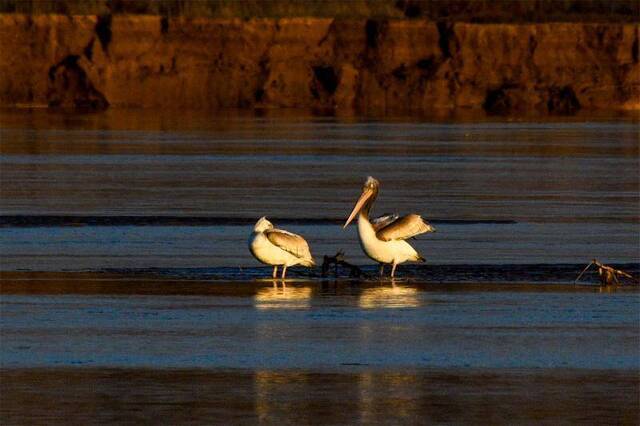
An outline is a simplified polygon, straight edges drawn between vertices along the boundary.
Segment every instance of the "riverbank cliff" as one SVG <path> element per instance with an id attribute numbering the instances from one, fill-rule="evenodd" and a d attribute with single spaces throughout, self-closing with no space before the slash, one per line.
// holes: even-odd
<path id="1" fill-rule="evenodd" d="M 224 108 L 304 108 L 362 113 L 426 111 L 434 109 L 481 109 L 497 115 L 532 111 L 554 114 L 571 114 L 581 109 L 639 110 L 640 106 L 639 26 L 625 23 L 583 23 L 485 24 L 435 22 L 424 20 L 396 20 L 300 18 L 272 19 L 225 19 L 124 15 L 82 16 L 0 14 L 0 106 L 32 105 L 96 109 L 112 106 L 213 109 Z"/>

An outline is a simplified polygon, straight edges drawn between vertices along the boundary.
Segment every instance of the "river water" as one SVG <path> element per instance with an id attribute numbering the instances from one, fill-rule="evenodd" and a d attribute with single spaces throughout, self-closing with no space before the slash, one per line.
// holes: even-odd
<path id="1" fill-rule="evenodd" d="M 572 421 L 634 422 L 639 407 L 637 371 L 640 367 L 640 302 L 636 285 L 600 289 L 592 273 L 577 287 L 572 280 L 593 257 L 638 275 L 640 260 L 640 203 L 638 121 L 626 116 L 580 117 L 542 122 L 524 119 L 505 121 L 459 117 L 438 120 L 317 117 L 307 115 L 170 112 L 114 110 L 99 114 L 71 115 L 36 110 L 0 111 L 0 257 L 1 311 L 2 423 L 104 423 L 156 418 L 171 422 L 210 423 L 212 416 L 234 423 L 297 421 L 331 423 L 447 422 Z M 421 213 L 438 231 L 411 242 L 427 260 L 423 265 L 400 265 L 397 280 L 378 279 L 375 265 L 361 253 L 355 227 L 341 228 L 368 174 L 380 179 L 381 189 L 373 213 Z M 305 236 L 317 261 L 340 250 L 367 275 L 362 279 L 322 277 L 319 269 L 290 268 L 288 282 L 267 280 L 271 270 L 252 259 L 246 244 L 254 222 L 263 215 L 282 227 Z M 609 402 L 614 393 L 624 409 Z M 125 391 L 133 379 L 138 392 Z"/>
<path id="2" fill-rule="evenodd" d="M 353 263 L 370 264 L 358 246 L 355 225 L 343 231 L 340 225 L 346 219 L 368 174 L 381 180 L 381 190 L 373 213 L 417 213 L 432 221 L 439 232 L 421 237 L 414 243 L 430 265 L 585 264 L 592 258 L 615 264 L 639 263 L 639 155 L 637 122 L 625 120 L 554 122 L 435 122 L 344 120 L 330 118 L 213 116 L 126 111 L 115 111 L 97 115 L 69 116 L 35 112 L 29 113 L 3 112 L 0 153 L 2 270 L 62 270 L 124 268 L 254 268 L 260 265 L 248 253 L 246 241 L 255 221 L 262 216 L 307 238 L 317 258 L 343 250 Z"/>

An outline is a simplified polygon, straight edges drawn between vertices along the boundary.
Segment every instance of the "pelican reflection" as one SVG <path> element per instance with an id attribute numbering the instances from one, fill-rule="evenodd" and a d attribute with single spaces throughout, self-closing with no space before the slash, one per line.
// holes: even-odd
<path id="1" fill-rule="evenodd" d="M 258 309 L 304 309 L 309 308 L 312 291 L 311 287 L 286 287 L 282 281 L 282 287 L 278 286 L 274 279 L 274 286 L 260 288 L 254 297 L 254 306 Z"/>
<path id="2" fill-rule="evenodd" d="M 376 287 L 364 289 L 359 298 L 359 307 L 366 309 L 385 308 L 414 308 L 420 306 L 419 292 L 415 287 L 398 286 L 394 284 L 390 287 Z"/>

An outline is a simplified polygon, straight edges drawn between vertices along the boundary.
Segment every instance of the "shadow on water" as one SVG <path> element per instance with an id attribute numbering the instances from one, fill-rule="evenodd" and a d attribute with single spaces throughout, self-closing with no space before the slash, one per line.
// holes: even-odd
<path id="1" fill-rule="evenodd" d="M 158 422 L 176 424 L 210 424 L 214 418 L 216 422 L 237 424 L 274 423 L 332 424 L 447 423 L 495 424 L 555 422 L 559 419 L 573 423 L 601 423 L 634 424 L 639 409 L 637 381 L 633 373 L 569 370 L 488 370 L 466 369 L 330 372 L 318 371 L 228 370 L 73 369 L 29 370 L 3 370 L 0 388 L 4 396 L 0 414 L 3 423 L 94 424 L 133 422 Z M 38 391 L 33 387 L 29 383 L 38 383 Z"/>

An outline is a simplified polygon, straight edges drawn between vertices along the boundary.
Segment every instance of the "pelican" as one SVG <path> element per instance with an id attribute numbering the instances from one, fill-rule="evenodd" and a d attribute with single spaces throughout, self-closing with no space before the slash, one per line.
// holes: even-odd
<path id="1" fill-rule="evenodd" d="M 396 265 L 409 261 L 426 261 L 406 240 L 427 232 L 435 232 L 435 228 L 423 220 L 421 216 L 416 214 L 411 214 L 401 217 L 395 214 L 383 216 L 372 220 L 369 219 L 369 212 L 378 194 L 379 182 L 369 175 L 364 185 L 362 192 L 344 226 L 345 229 L 357 214 L 358 216 L 358 230 L 361 247 L 367 256 L 381 264 L 380 274 L 384 274 L 384 264 L 392 264 L 391 277 L 394 277 Z"/>
<path id="2" fill-rule="evenodd" d="M 283 266 L 281 278 L 285 279 L 287 267 L 301 264 L 307 267 L 313 267 L 315 263 L 312 257 L 307 243 L 304 238 L 296 234 L 283 230 L 274 228 L 273 224 L 266 219 L 266 217 L 262 217 L 257 222 L 249 239 L 249 248 L 253 256 L 262 263 L 274 266 L 272 277 L 277 277 L 278 266 Z"/>

